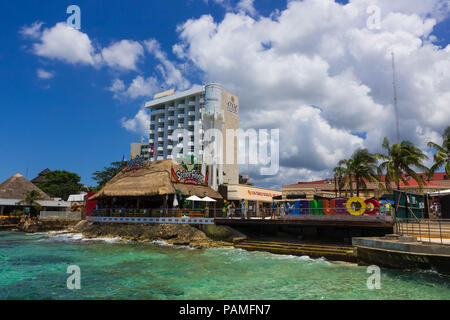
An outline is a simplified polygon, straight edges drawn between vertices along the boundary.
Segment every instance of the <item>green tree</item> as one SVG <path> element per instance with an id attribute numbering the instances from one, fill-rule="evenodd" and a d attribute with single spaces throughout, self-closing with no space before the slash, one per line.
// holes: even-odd
<path id="1" fill-rule="evenodd" d="M 122 162 L 112 162 L 110 166 L 108 167 L 103 167 L 105 168 L 101 171 L 95 171 L 93 174 L 93 180 L 97 182 L 97 191 L 99 190 L 110 180 L 124 168 L 125 168 L 127 164 L 126 160 Z"/>
<path id="2" fill-rule="evenodd" d="M 367 186 L 366 181 L 371 182 L 377 182 L 379 181 L 377 173 L 377 161 L 374 155 L 370 153 L 367 149 L 357 149 L 352 155 L 350 159 L 344 159 L 338 162 L 338 166 L 334 169 L 335 175 L 335 184 L 339 185 L 339 190 L 347 184 L 350 190 L 350 194 L 352 197 L 354 193 L 353 186 L 354 182 L 356 186 L 356 195 L 359 196 L 361 190 L 367 190 Z"/>
<path id="3" fill-rule="evenodd" d="M 421 169 L 425 172 L 430 171 L 423 163 L 428 157 L 417 147 L 408 141 L 404 141 L 391 145 L 390 146 L 388 138 L 384 138 L 382 146 L 386 151 L 386 154 L 380 153 L 375 154 L 376 159 L 382 161 L 378 168 L 379 175 L 386 171 L 385 188 L 392 191 L 392 182 L 396 184 L 398 191 L 400 188 L 400 184 L 402 181 L 405 185 L 409 185 L 406 176 L 412 177 L 418 184 L 421 189 L 425 183 L 424 178 L 413 169 Z"/>
<path id="4" fill-rule="evenodd" d="M 333 169 L 334 175 L 335 188 L 336 192 L 336 197 L 338 194 L 340 198 L 341 195 L 341 191 L 345 186 L 345 168 L 341 167 L 343 166 L 338 166 Z"/>
<path id="5" fill-rule="evenodd" d="M 353 165 L 353 159 L 343 159 L 338 162 L 339 171 L 340 170 L 342 175 L 341 179 L 343 179 L 344 183 L 344 187 L 347 183 L 348 184 L 350 192 L 350 196 L 353 197 L 353 182 L 354 178 Z M 347 195 L 347 190 L 346 193 Z"/>
<path id="6" fill-rule="evenodd" d="M 17 203 L 19 205 L 26 205 L 31 206 L 38 212 L 42 209 L 41 205 L 36 201 L 43 199 L 42 198 L 39 192 L 35 190 L 33 190 L 27 193 L 26 192 L 25 198 Z"/>
<path id="7" fill-rule="evenodd" d="M 43 182 L 38 184 L 39 188 L 46 193 L 52 197 L 62 198 L 63 200 L 67 200 L 70 194 L 76 194 L 80 192 L 83 187 L 80 183 L 81 178 L 78 174 L 69 172 L 67 171 L 55 170 L 49 172 L 45 174 Z"/>
<path id="8" fill-rule="evenodd" d="M 371 182 L 379 182 L 377 171 L 377 161 L 374 155 L 370 153 L 367 149 L 357 149 L 353 154 L 351 158 L 351 170 L 352 170 L 356 185 L 356 195 L 359 196 L 361 189 L 367 190 L 366 181 Z"/>
<path id="9" fill-rule="evenodd" d="M 444 166 L 446 174 L 450 176 L 450 126 L 448 126 L 442 135 L 443 139 L 442 145 L 439 145 L 433 142 L 428 142 L 428 147 L 436 150 L 436 153 L 434 155 L 434 163 L 430 169 L 429 174 L 429 179 L 437 169 Z"/>

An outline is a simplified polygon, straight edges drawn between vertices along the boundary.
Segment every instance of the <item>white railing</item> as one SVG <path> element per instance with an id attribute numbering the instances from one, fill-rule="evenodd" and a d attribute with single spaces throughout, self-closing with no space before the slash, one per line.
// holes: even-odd
<path id="1" fill-rule="evenodd" d="M 214 218 L 201 218 L 179 217 L 111 217 L 91 216 L 87 216 L 86 220 L 90 222 L 111 223 L 151 223 L 174 224 L 214 224 Z"/>
<path id="2" fill-rule="evenodd" d="M 40 214 L 40 219 L 45 220 L 59 219 L 64 220 L 81 220 L 81 213 L 79 212 L 58 211 L 41 211 Z"/>

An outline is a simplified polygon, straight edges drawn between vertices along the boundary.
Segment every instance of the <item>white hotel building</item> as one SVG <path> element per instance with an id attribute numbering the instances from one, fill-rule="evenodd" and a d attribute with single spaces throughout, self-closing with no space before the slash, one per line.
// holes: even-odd
<path id="1" fill-rule="evenodd" d="M 151 152 L 149 159 L 153 161 L 173 158 L 172 153 L 175 148 L 179 150 L 173 155 L 177 158 L 194 155 L 197 163 L 203 163 L 205 148 L 204 134 L 207 129 L 212 128 L 218 129 L 223 132 L 223 159 L 226 159 L 226 140 L 225 129 L 239 129 L 239 98 L 222 88 L 220 84 L 210 83 L 203 86 L 198 86 L 182 92 L 176 92 L 172 89 L 155 95 L 154 100 L 147 102 L 145 106 L 150 109 L 150 130 L 149 143 L 156 153 Z M 234 164 L 219 163 L 209 168 L 209 185 L 216 188 L 218 184 L 238 184 L 239 171 L 237 161 L 237 139 L 234 137 Z M 174 131 L 178 129 L 185 129 L 184 134 Z M 202 173 L 205 174 L 206 166 L 202 164 Z"/>

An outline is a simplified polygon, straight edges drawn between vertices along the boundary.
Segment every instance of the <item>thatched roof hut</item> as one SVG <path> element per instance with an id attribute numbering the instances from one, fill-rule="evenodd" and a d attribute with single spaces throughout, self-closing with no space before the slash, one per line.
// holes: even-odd
<path id="1" fill-rule="evenodd" d="M 178 190 L 185 196 L 195 195 L 203 197 L 206 196 L 216 199 L 223 199 L 220 194 L 207 186 L 201 185 L 191 185 L 176 182 L 171 173 L 171 169 L 178 170 L 183 170 L 183 167 L 170 159 L 153 162 L 148 162 L 136 170 L 124 169 L 113 178 L 98 192 L 88 199 L 92 200 L 107 197 L 126 197 L 153 196 L 173 194 Z"/>
<path id="2" fill-rule="evenodd" d="M 39 192 L 42 200 L 52 200 L 48 195 L 39 188 L 32 183 L 21 174 L 17 173 L 7 180 L 0 184 L 0 199 L 23 199 L 27 196 L 25 195 L 33 190 Z"/>

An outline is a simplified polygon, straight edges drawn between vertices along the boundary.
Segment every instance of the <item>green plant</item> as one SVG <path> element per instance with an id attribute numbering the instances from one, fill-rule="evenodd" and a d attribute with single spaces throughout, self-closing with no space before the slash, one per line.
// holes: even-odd
<path id="1" fill-rule="evenodd" d="M 32 206 L 35 210 L 39 212 L 42 208 L 40 204 L 36 201 L 41 200 L 42 200 L 41 194 L 37 191 L 36 190 L 32 190 L 25 195 L 25 198 L 17 203 L 19 205 L 27 205 Z"/>
<path id="2" fill-rule="evenodd" d="M 430 169 L 428 177 L 430 178 L 437 169 L 443 166 L 445 170 L 446 174 L 450 176 L 450 126 L 448 126 L 444 132 L 442 136 L 443 138 L 442 145 L 439 145 L 433 142 L 428 142 L 427 146 L 436 150 L 436 152 L 434 155 L 434 163 Z"/>
<path id="3" fill-rule="evenodd" d="M 422 163 L 429 158 L 417 147 L 408 141 L 404 141 L 391 145 L 390 146 L 388 138 L 384 138 L 382 146 L 386 151 L 386 154 L 378 153 L 375 156 L 377 160 L 382 160 L 382 162 L 378 168 L 378 174 L 380 175 L 384 172 L 386 172 L 385 188 L 388 190 L 392 190 L 392 183 L 396 183 L 397 189 L 400 189 L 400 184 L 402 181 L 405 185 L 409 185 L 407 177 L 408 176 L 412 177 L 418 184 L 421 189 L 425 183 L 424 178 L 413 169 L 417 168 L 427 172 L 430 170 Z"/>

